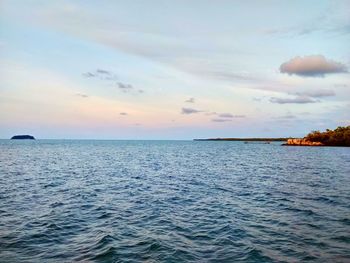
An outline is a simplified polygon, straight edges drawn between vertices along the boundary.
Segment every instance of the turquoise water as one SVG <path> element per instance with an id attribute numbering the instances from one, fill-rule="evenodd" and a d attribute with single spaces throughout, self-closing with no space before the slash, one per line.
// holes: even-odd
<path id="1" fill-rule="evenodd" d="M 239 142 L 145 141 L 68 141 L 52 140 L 20 141 L 0 140 L 0 262 L 264 262 L 350 262 L 350 148 L 314 147 L 281 147 L 280 143 L 264 144 L 246 144 Z"/>

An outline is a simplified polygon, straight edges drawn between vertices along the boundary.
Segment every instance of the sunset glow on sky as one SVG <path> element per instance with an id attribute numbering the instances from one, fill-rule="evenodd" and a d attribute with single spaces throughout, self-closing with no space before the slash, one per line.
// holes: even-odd
<path id="1" fill-rule="evenodd" d="M 127 139 L 185 139 L 215 137 L 256 137 L 303 136 L 312 130 L 322 130 L 350 124 L 350 1 L 257 1 L 50 1 L 27 1 L 5 0 L 0 3 L 0 138 L 8 138 L 15 134 L 32 134 L 38 138 Z"/>

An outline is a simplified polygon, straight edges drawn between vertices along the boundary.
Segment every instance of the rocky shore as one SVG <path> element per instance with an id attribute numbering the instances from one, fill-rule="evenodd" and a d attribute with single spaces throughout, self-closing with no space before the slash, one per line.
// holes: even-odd
<path id="1" fill-rule="evenodd" d="M 298 138 L 294 139 L 289 139 L 288 138 L 287 143 L 283 144 L 285 146 L 323 146 L 325 145 L 320 142 L 313 142 L 303 138 Z"/>

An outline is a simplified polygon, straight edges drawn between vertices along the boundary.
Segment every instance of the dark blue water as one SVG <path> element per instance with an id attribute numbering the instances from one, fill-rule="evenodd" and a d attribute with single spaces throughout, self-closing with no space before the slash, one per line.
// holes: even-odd
<path id="1" fill-rule="evenodd" d="M 239 142 L 144 141 L 17 141 L 1 140 L 0 145 L 0 262 L 228 262 L 350 262 L 350 148 L 312 147 L 281 147 L 280 143 L 266 144 L 246 144 Z"/>

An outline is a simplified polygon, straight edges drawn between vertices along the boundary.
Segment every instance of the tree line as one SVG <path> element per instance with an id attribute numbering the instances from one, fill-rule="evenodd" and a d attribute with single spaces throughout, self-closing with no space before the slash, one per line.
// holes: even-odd
<path id="1" fill-rule="evenodd" d="M 324 145 L 333 146 L 350 146 L 350 126 L 345 126 L 347 127 L 339 127 L 333 130 L 328 129 L 324 132 L 317 131 L 313 131 L 306 136 L 305 139 L 314 142 L 320 142 L 324 144 Z"/>

